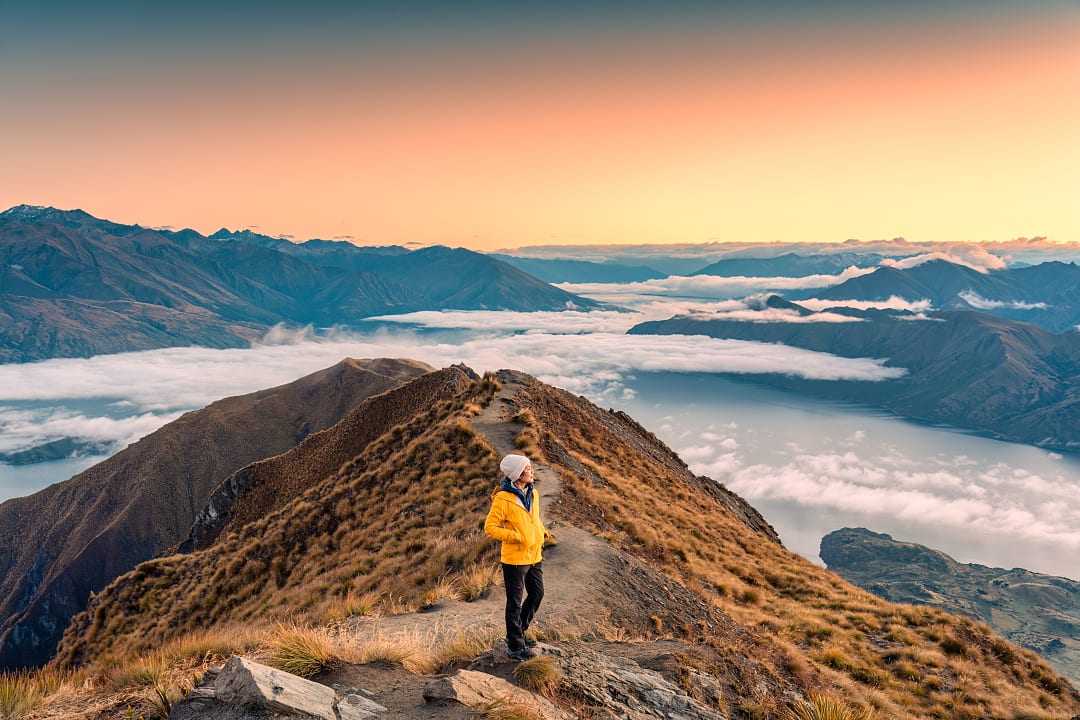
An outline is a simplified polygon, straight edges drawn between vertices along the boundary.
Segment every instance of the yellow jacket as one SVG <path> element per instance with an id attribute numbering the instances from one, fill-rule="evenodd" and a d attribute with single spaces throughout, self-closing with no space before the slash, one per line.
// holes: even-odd
<path id="1" fill-rule="evenodd" d="M 485 521 L 484 530 L 487 535 L 501 542 L 501 563 L 513 565 L 530 565 L 540 562 L 542 558 L 542 548 L 548 533 L 541 519 L 539 494 L 534 488 L 531 511 L 527 511 L 518 497 L 511 492 L 500 490 L 493 494 L 491 508 Z"/>

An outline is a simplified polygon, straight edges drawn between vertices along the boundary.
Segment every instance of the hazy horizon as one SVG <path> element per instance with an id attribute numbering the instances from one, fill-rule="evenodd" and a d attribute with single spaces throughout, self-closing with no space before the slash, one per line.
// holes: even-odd
<path id="1" fill-rule="evenodd" d="M 0 207 L 22 203 L 82 208 L 102 217 L 149 226 L 184 225 L 207 233 L 223 226 L 303 238 L 352 239 L 363 244 L 443 243 L 485 250 L 535 245 L 738 242 L 839 242 L 851 237 L 946 241 L 1001 241 L 1023 236 L 1080 241 L 1080 216 L 1073 210 L 1080 142 L 1080 6 L 1067 2 L 1027 3 L 704 3 L 684 2 L 659 8 L 641 2 L 527 6 L 313 3 L 299 10 L 284 4 L 148 6 L 125 2 L 8 7 L 0 31 L 0 85 L 6 101 L 0 132 L 13 139 L 0 170 Z"/>

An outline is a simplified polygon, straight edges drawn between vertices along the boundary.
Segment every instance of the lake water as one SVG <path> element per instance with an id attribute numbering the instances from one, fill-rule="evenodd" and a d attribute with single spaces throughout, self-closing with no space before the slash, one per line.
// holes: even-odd
<path id="1" fill-rule="evenodd" d="M 1080 457 L 1058 455 L 1037 448 L 904 421 L 872 409 L 812 399 L 718 375 L 640 374 L 625 383 L 635 391 L 636 397 L 616 403 L 680 453 L 695 471 L 711 476 L 750 501 L 774 525 L 789 548 L 816 560 L 821 536 L 843 526 L 861 526 L 943 550 L 959 560 L 1077 577 L 1080 573 L 1076 560 L 1080 542 Z"/>

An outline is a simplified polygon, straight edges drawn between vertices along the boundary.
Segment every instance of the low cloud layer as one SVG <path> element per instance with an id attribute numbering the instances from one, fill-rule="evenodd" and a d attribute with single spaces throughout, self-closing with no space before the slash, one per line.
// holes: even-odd
<path id="1" fill-rule="evenodd" d="M 793 444 L 774 462 L 762 462 L 760 456 L 747 455 L 724 442 L 696 443 L 678 449 L 695 472 L 710 476 L 753 503 L 782 503 L 804 508 L 804 513 L 839 513 L 856 516 L 869 527 L 900 524 L 910 527 L 933 528 L 935 532 L 970 534 L 975 537 L 1008 539 L 1056 548 L 1072 553 L 1080 551 L 1080 499 L 1075 492 L 1075 479 L 1067 477 L 1065 469 L 1047 472 L 1045 465 L 1037 472 L 1003 462 L 988 462 L 963 455 L 948 457 L 914 457 L 892 449 L 883 453 L 881 444 L 866 444 L 866 432 L 859 431 L 824 448 L 809 450 Z"/>
<path id="2" fill-rule="evenodd" d="M 833 307 L 845 307 L 862 310 L 875 309 L 881 309 L 907 311 L 918 313 L 926 312 L 932 308 L 932 304 L 930 300 L 909 301 L 894 295 L 885 300 L 867 301 L 847 299 L 837 300 L 820 299 L 814 298 L 798 301 L 798 304 L 810 310 L 818 311 Z"/>
<path id="3" fill-rule="evenodd" d="M 873 272 L 876 268 L 859 268 L 852 266 L 835 275 L 821 274 L 798 277 L 767 277 L 671 276 L 666 278 L 626 283 L 562 283 L 557 286 L 570 292 L 606 300 L 611 294 L 626 294 L 726 299 L 739 297 L 754 293 L 772 290 L 790 290 L 829 287 L 839 284 L 853 278 Z"/>
<path id="4" fill-rule="evenodd" d="M 142 412 L 198 407 L 221 397 L 274 386 L 331 365 L 346 357 L 411 357 L 441 367 L 462 361 L 479 371 L 516 367 L 572 391 L 598 397 L 622 391 L 622 379 L 635 372 L 782 373 L 811 379 L 880 381 L 902 376 L 904 369 L 885 367 L 882 359 L 846 358 L 779 345 L 691 336 L 628 336 L 619 334 L 561 335 L 540 333 L 478 337 L 460 342 L 445 342 L 433 337 L 402 332 L 382 332 L 366 335 L 337 335 L 319 338 L 300 332 L 290 339 L 280 332 L 273 343 L 245 349 L 180 348 L 100 356 L 87 359 L 57 359 L 37 363 L 0 365 L 0 401 L 87 398 L 112 398 L 130 401 Z"/>
<path id="5" fill-rule="evenodd" d="M 973 307 L 979 309 L 1011 309 L 1024 310 L 1047 309 L 1048 305 L 1044 302 L 1003 301 L 984 298 L 972 291 L 962 291 L 957 295 L 963 300 Z"/>
<path id="6" fill-rule="evenodd" d="M 935 260 L 940 260 L 968 267 L 982 273 L 1007 268 L 1007 263 L 1003 258 L 987 251 L 984 247 L 977 245 L 963 248 L 954 248 L 948 251 L 935 251 L 897 259 L 887 258 L 881 261 L 882 266 L 907 269 Z"/>
<path id="7" fill-rule="evenodd" d="M 0 407 L 0 452 L 9 452 L 29 448 L 46 442 L 63 438 L 77 438 L 96 442 L 113 443 L 124 446 L 177 418 L 179 413 L 145 413 L 119 418 L 89 415 L 60 408 L 48 408 L 28 409 Z"/>

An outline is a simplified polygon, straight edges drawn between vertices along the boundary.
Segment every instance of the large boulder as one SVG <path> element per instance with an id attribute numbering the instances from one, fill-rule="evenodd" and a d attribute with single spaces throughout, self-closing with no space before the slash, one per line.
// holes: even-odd
<path id="1" fill-rule="evenodd" d="M 482 710 L 502 702 L 506 702 L 525 705 L 534 711 L 544 720 L 572 720 L 572 716 L 559 709 L 543 697 L 515 685 L 502 678 L 482 672 L 470 670 L 459 670 L 452 674 L 434 679 L 424 689 L 424 697 L 427 702 L 446 701 L 456 702 L 469 708 Z"/>
<path id="2" fill-rule="evenodd" d="M 172 720 L 191 718 L 207 718 L 235 720 L 251 718 L 312 717 L 324 720 L 373 720 L 387 709 L 358 693 L 339 696 L 335 689 L 235 655 L 224 666 L 193 691 L 190 696 L 176 706 L 170 716 Z"/>

